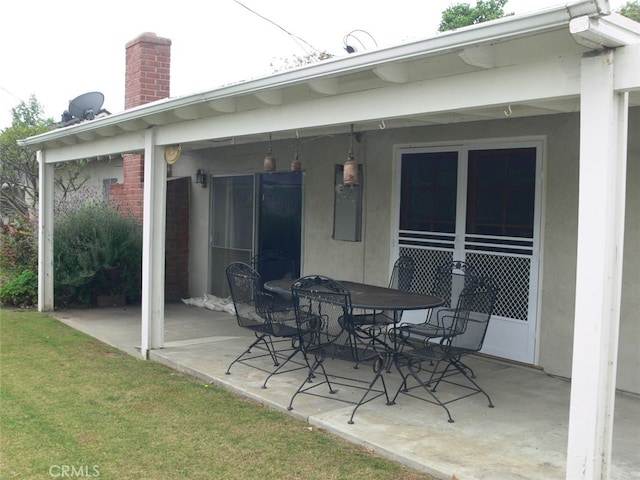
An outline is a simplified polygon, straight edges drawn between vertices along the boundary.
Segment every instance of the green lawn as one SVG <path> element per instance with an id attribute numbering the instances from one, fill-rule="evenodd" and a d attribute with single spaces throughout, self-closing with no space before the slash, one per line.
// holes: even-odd
<path id="1" fill-rule="evenodd" d="M 48 316 L 34 311 L 0 309 L 0 479 L 98 478 L 103 479 L 365 479 L 433 479 L 429 476 L 375 456 L 360 448 L 279 412 L 273 411 L 214 386 L 203 385 L 193 378 L 155 363 L 136 359 L 70 328 Z"/>

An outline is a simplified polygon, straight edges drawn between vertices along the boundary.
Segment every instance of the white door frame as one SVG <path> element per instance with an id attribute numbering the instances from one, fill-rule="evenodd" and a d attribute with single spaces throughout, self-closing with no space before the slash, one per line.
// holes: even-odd
<path id="1" fill-rule="evenodd" d="M 536 172 L 534 221 L 531 254 L 521 256 L 530 259 L 530 267 L 528 308 L 526 321 L 493 315 L 482 352 L 488 354 L 529 364 L 536 364 L 538 360 L 538 350 L 541 280 L 543 170 L 545 144 L 544 137 L 472 141 L 430 144 L 395 145 L 394 150 L 394 178 L 392 202 L 392 258 L 397 258 L 403 247 L 399 232 L 401 183 L 401 163 L 403 154 L 412 153 L 454 151 L 458 152 L 458 188 L 456 222 L 456 232 L 464 232 L 466 225 L 466 201 L 468 166 L 468 151 L 475 150 L 536 147 Z M 468 252 L 474 253 L 465 242 L 465 235 L 456 234 L 452 249 L 457 260 Z"/>

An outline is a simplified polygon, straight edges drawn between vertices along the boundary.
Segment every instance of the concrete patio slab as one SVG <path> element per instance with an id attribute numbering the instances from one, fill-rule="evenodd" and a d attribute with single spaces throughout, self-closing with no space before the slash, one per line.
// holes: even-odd
<path id="1" fill-rule="evenodd" d="M 296 397 L 293 411 L 286 410 L 292 394 L 305 378 L 304 369 L 271 377 L 266 390 L 262 388 L 266 373 L 237 363 L 229 375 L 224 375 L 228 365 L 252 340 L 252 335 L 238 327 L 234 317 L 225 313 L 179 304 L 167 304 L 165 312 L 165 348 L 151 351 L 150 359 L 197 377 L 204 382 L 216 384 L 275 409 L 291 414 L 315 426 L 339 435 L 376 453 L 443 479 L 480 480 L 564 479 L 569 412 L 570 383 L 565 379 L 552 377 L 539 370 L 478 356 L 468 362 L 475 371 L 479 382 L 492 398 L 495 408 L 487 408 L 486 397 L 476 395 L 449 405 L 455 423 L 448 423 L 443 408 L 400 394 L 395 405 L 389 406 L 383 397 L 362 405 L 356 413 L 354 424 L 347 424 L 354 406 L 336 400 L 302 395 Z M 129 307 L 124 309 L 67 310 L 54 312 L 54 316 L 72 327 L 139 358 L 141 315 L 139 308 Z M 616 405 L 611 478 L 617 480 L 640 479 L 640 397 L 620 392 L 616 399 Z M 369 366 L 354 370 L 351 363 L 331 360 L 331 372 L 352 376 L 356 374 L 368 379 L 373 377 Z M 394 394 L 401 382 L 397 371 L 384 375 L 390 394 Z M 336 397 L 355 399 L 361 392 L 341 388 Z"/>

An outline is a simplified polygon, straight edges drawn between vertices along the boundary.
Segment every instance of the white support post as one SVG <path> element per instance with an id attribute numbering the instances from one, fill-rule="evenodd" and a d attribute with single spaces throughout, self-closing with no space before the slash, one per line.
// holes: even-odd
<path id="1" fill-rule="evenodd" d="M 147 360 L 149 350 L 164 347 L 164 300 L 166 197 L 166 168 L 161 150 L 155 146 L 155 133 L 153 129 L 148 129 L 145 137 L 144 172 L 144 207 L 143 232 L 142 311 L 141 348 L 142 357 Z"/>
<path id="2" fill-rule="evenodd" d="M 53 261 L 53 237 L 54 185 L 54 165 L 45 163 L 45 152 L 37 151 L 37 158 L 39 165 L 39 200 L 38 207 L 39 211 L 38 246 L 38 310 L 42 312 L 54 310 L 54 284 Z"/>
<path id="3" fill-rule="evenodd" d="M 608 478 L 611 461 L 612 436 L 615 396 L 623 253 L 625 201 L 628 94 L 614 92 L 614 51 L 606 51 L 583 58 L 581 69 L 581 97 L 578 242 L 573 356 L 566 478 L 571 480 L 586 479 L 594 480 Z"/>

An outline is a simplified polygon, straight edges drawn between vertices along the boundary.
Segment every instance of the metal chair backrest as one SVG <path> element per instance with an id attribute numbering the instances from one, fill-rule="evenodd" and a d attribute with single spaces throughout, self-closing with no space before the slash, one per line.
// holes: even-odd
<path id="1" fill-rule="evenodd" d="M 239 326 L 244 327 L 254 325 L 262 319 L 256 311 L 255 298 L 260 289 L 260 275 L 250 266 L 242 262 L 233 262 L 226 267 L 226 274 L 232 299 L 235 309 L 236 316 Z"/>
<path id="2" fill-rule="evenodd" d="M 401 256 L 395 262 L 389 284 L 389 288 L 392 288 L 403 291 L 411 291 L 411 289 L 415 273 L 415 264 L 413 258 L 408 256 Z"/>
<path id="3" fill-rule="evenodd" d="M 495 304 L 498 289 L 494 281 L 487 277 L 474 277 L 473 283 L 468 285 L 459 296 L 458 305 L 456 309 L 456 322 L 455 329 L 460 333 L 452 337 L 449 346 L 459 353 L 471 353 L 479 351 L 482 347 Z"/>
<path id="4" fill-rule="evenodd" d="M 476 276 L 472 267 L 461 261 L 453 261 L 437 270 L 435 278 L 434 287 L 432 293 L 437 296 L 444 299 L 443 307 L 450 308 L 455 308 L 458 304 L 458 300 L 461 293 L 469 284 L 475 280 Z"/>
<path id="5" fill-rule="evenodd" d="M 282 251 L 274 250 L 264 250 L 252 258 L 252 267 L 259 273 L 262 282 L 286 278 L 293 279 L 297 277 L 295 270 L 295 263 L 292 256 Z"/>
<path id="6" fill-rule="evenodd" d="M 311 275 L 296 280 L 292 285 L 292 292 L 296 309 L 296 321 L 303 350 L 308 351 L 314 351 L 323 349 L 333 344 L 343 334 L 345 322 L 349 322 L 352 310 L 350 293 L 342 284 L 330 278 L 317 275 Z"/>

